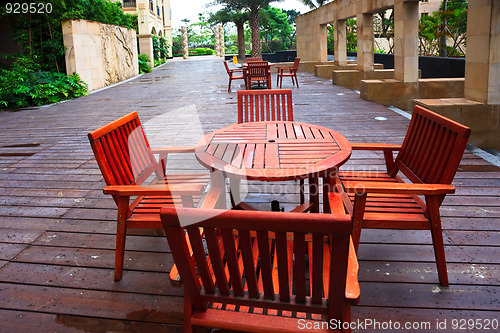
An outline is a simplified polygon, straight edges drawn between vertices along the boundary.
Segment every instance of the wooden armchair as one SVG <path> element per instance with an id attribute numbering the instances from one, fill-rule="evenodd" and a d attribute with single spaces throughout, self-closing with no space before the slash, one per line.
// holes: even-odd
<path id="1" fill-rule="evenodd" d="M 224 61 L 225 68 L 229 77 L 228 90 L 228 92 L 231 92 L 231 84 L 233 80 L 242 79 L 243 79 L 244 81 L 245 77 L 243 74 L 243 69 L 229 69 L 228 65 L 226 61 Z M 239 75 L 237 74 L 235 73 L 239 73 Z"/>
<path id="2" fill-rule="evenodd" d="M 238 100 L 238 123 L 261 121 L 293 121 L 293 114 L 292 91 L 289 89 L 271 89 L 267 90 L 241 90 L 237 92 Z"/>
<path id="3" fill-rule="evenodd" d="M 253 62 L 247 62 L 247 65 L 245 69 L 246 85 L 246 89 L 251 89 L 253 83 L 255 82 L 260 88 L 264 82 L 269 90 L 271 87 L 271 73 L 269 63 L 266 61 L 255 61 Z"/>
<path id="4" fill-rule="evenodd" d="M 132 228 L 162 229 L 159 213 L 162 206 L 167 205 L 182 205 L 190 207 L 196 205 L 209 179 L 209 175 L 199 174 L 165 174 L 166 158 L 169 153 L 177 153 L 194 152 L 194 147 L 178 147 L 151 149 L 145 135 L 137 113 L 133 112 L 88 134 L 89 140 L 97 162 L 107 185 L 103 190 L 105 194 L 112 195 L 114 200 L 118 207 L 114 281 L 118 281 L 122 278 L 125 244 L 127 229 Z M 155 159 L 154 154 L 159 154 L 161 163 Z M 130 197 L 137 197 L 131 204 Z"/>
<path id="5" fill-rule="evenodd" d="M 296 57 L 294 61 L 294 63 L 292 67 L 277 67 L 277 85 L 278 83 L 280 88 L 282 87 L 282 83 L 283 77 L 291 77 L 292 81 L 292 84 L 297 84 L 297 88 L 299 85 L 297 77 L 297 72 L 300 62 L 300 58 Z"/>
<path id="6" fill-rule="evenodd" d="M 350 305 L 358 303 L 360 292 L 357 277 L 358 266 L 354 249 L 350 240 L 351 220 L 347 214 L 313 214 L 180 208 L 176 209 L 166 207 L 161 210 L 162 221 L 172 254 L 184 287 L 184 332 L 194 332 L 196 327 L 210 327 L 251 332 L 302 332 L 300 324 L 310 325 L 315 321 L 350 322 Z M 338 330 L 318 330 L 322 332 L 342 331 Z"/>
<path id="7" fill-rule="evenodd" d="M 451 184 L 460 162 L 471 132 L 469 128 L 419 106 L 415 106 L 406 136 L 401 146 L 382 144 L 352 144 L 352 150 L 376 150 L 384 152 L 387 172 L 363 172 L 341 171 L 340 178 L 346 191 L 350 196 L 350 200 L 344 196 L 344 202 L 354 221 L 352 237 L 357 251 L 359 244 L 361 228 L 386 229 L 430 230 L 432 237 L 440 284 L 448 287 L 448 280 L 439 208 L 446 194 L 454 193 L 454 188 Z M 392 152 L 400 150 L 394 162 Z M 399 173 L 405 176 L 411 183 L 405 182 Z M 425 201 L 418 197 L 423 196 Z"/>

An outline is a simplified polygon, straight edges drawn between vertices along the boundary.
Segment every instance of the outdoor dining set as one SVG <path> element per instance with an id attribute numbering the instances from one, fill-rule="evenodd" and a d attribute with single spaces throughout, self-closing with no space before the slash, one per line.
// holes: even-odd
<path id="1" fill-rule="evenodd" d="M 238 91 L 233 124 L 202 136 L 194 147 L 151 148 L 136 111 L 87 134 L 105 183 L 104 193 L 112 196 L 118 208 L 114 280 L 122 279 L 127 228 L 163 229 L 175 263 L 170 272 L 171 284 L 184 287 L 184 329 L 189 332 L 200 326 L 253 332 L 300 331 L 298 321 L 328 323 L 326 330 L 350 331 L 343 323 L 351 322 L 351 307 L 360 301 L 357 255 L 362 229 L 430 230 L 440 284 L 447 287 L 448 279 L 439 208 L 446 195 L 455 192 L 452 183 L 470 134 L 471 129 L 416 105 L 405 137 L 401 145 L 378 143 L 354 143 L 333 129 L 294 120 L 292 89 L 272 89 L 270 63 L 256 59 L 239 68 L 232 69 L 224 62 L 229 78 L 228 93 L 233 80 L 244 79 L 246 89 Z M 249 182 L 293 182 L 299 194 L 295 207 L 289 212 L 259 211 L 242 197 L 242 183 Z M 356 150 L 372 150 L 384 156 L 385 171 L 351 171 L 342 167 Z M 197 174 L 166 173 L 169 154 L 194 154 L 197 161 L 209 172 Z M 297 71 L 300 58 L 290 67 L 276 67 L 280 87 L 284 76 L 290 76 L 298 88 Z"/>

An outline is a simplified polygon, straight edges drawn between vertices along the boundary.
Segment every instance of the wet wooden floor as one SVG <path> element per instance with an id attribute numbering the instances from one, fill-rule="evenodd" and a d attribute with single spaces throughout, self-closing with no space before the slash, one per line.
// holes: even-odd
<path id="1" fill-rule="evenodd" d="M 15 112 L 0 112 L 0 332 L 182 332 L 182 290 L 170 286 L 167 273 L 173 263 L 166 240 L 151 233 L 137 232 L 127 238 L 126 268 L 122 282 L 113 283 L 113 270 L 116 208 L 112 199 L 102 194 L 103 182 L 86 136 L 88 132 L 132 111 L 138 111 L 152 146 L 194 145 L 203 134 L 236 122 L 236 91 L 240 82 L 233 82 L 233 93 L 227 93 L 227 77 L 221 60 L 210 57 L 191 61 L 172 61 L 150 73 L 115 87 L 75 100 L 56 105 Z M 361 332 L 388 332 L 383 325 L 408 322 L 421 328 L 402 331 L 419 332 L 429 325 L 435 332 L 441 324 L 440 332 L 477 331 L 455 329 L 460 320 L 499 320 L 500 268 L 500 169 L 467 151 L 455 178 L 456 194 L 447 197 L 442 208 L 444 235 L 450 282 L 450 288 L 441 288 L 438 282 L 429 232 L 422 231 L 367 230 L 363 232 L 359 255 L 361 290 L 361 304 L 353 309 L 353 319 L 363 324 Z M 329 81 L 304 72 L 299 74 L 300 89 L 293 87 L 294 120 L 325 126 L 341 132 L 352 142 L 376 142 L 401 143 L 409 120 L 385 107 L 362 100 L 356 92 L 332 85 Z M 281 184 L 251 184 L 245 201 L 262 209 L 270 209 L 270 201 L 277 198 L 288 211 L 298 200 L 298 190 L 294 183 Z M 343 169 L 383 168 L 379 154 L 356 152 Z M 179 172 L 205 171 L 191 156 L 170 158 L 170 169 Z M 285 81 L 283 88 L 291 87 L 291 82 Z"/>

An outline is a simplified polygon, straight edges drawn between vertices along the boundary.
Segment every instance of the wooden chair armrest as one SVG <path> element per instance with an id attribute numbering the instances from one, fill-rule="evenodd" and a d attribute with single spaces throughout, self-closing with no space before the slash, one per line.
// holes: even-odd
<path id="1" fill-rule="evenodd" d="M 345 297 L 354 305 L 359 303 L 360 297 L 360 288 L 358 278 L 359 265 L 357 259 L 356 253 L 353 242 L 351 237 L 349 244 L 349 254 L 348 263 L 346 284 Z"/>
<path id="2" fill-rule="evenodd" d="M 372 150 L 393 151 L 397 151 L 401 149 L 401 145 L 397 145 L 380 143 L 351 143 L 352 150 Z"/>
<path id="3" fill-rule="evenodd" d="M 306 213 L 310 211 L 313 208 L 314 204 L 310 202 L 305 202 L 305 203 L 299 206 L 298 206 L 290 211 L 291 212 Z"/>
<path id="4" fill-rule="evenodd" d="M 451 194 L 455 192 L 455 186 L 444 184 L 429 184 L 407 183 L 383 182 L 374 182 L 352 181 L 345 181 L 343 184 L 347 193 L 368 193 L 391 194 L 405 194 L 428 195 L 434 195 Z"/>
<path id="5" fill-rule="evenodd" d="M 103 190 L 104 194 L 127 197 L 134 196 L 141 196 L 145 195 L 150 196 L 164 196 L 168 193 L 181 196 L 186 196 L 199 195 L 203 190 L 205 186 L 200 184 L 177 184 L 167 185 L 164 184 L 160 185 L 118 185 L 106 186 Z"/>
<path id="6" fill-rule="evenodd" d="M 171 147 L 153 148 L 151 149 L 153 153 L 154 154 L 158 154 L 183 153 L 194 153 L 195 151 L 195 147 L 193 146 L 181 146 L 177 147 Z"/>

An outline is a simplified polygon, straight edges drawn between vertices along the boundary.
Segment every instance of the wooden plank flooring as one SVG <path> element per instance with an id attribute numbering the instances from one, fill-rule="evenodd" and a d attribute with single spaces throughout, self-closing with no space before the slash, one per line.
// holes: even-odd
<path id="1" fill-rule="evenodd" d="M 178 332 L 182 331 L 182 290 L 170 286 L 167 273 L 173 263 L 166 240 L 153 232 L 134 231 L 127 239 L 124 277 L 120 283 L 113 283 L 113 270 L 116 208 L 111 198 L 102 194 L 103 182 L 86 136 L 88 132 L 132 111 L 138 111 L 152 147 L 192 145 L 204 134 L 237 121 L 236 90 L 241 88 L 238 81 L 233 83 L 233 93 L 227 93 L 228 78 L 221 61 L 212 56 L 188 61 L 174 60 L 150 73 L 123 84 L 69 102 L 17 112 L 0 112 L 0 310 L 1 332 Z M 353 320 L 387 322 L 431 323 L 431 331 L 437 331 L 436 323 L 447 321 L 447 327 L 438 332 L 453 332 L 452 319 L 499 319 L 500 271 L 500 169 L 467 151 L 455 178 L 456 194 L 447 197 L 442 208 L 444 235 L 450 282 L 449 288 L 439 287 L 429 233 L 422 231 L 365 230 L 362 234 L 359 256 L 360 264 L 361 304 L 353 309 Z M 330 81 L 302 72 L 299 76 L 300 88 L 293 87 L 286 79 L 283 88 L 293 88 L 294 119 L 331 128 L 343 133 L 351 142 L 376 142 L 401 143 L 409 121 L 385 107 L 362 100 L 356 92 L 332 85 Z M 261 209 L 270 210 L 270 200 L 278 200 L 289 211 L 299 199 L 297 183 L 269 184 L 249 183 L 245 201 Z M 384 168 L 380 153 L 355 152 L 343 170 L 375 170 Z M 173 156 L 169 161 L 169 169 L 178 172 L 206 172 L 192 156 Z M 389 332 L 373 326 L 364 326 L 362 332 Z M 423 329 L 407 329 L 406 332 L 419 332 Z M 386 117 L 387 121 L 378 121 L 375 117 Z"/>

